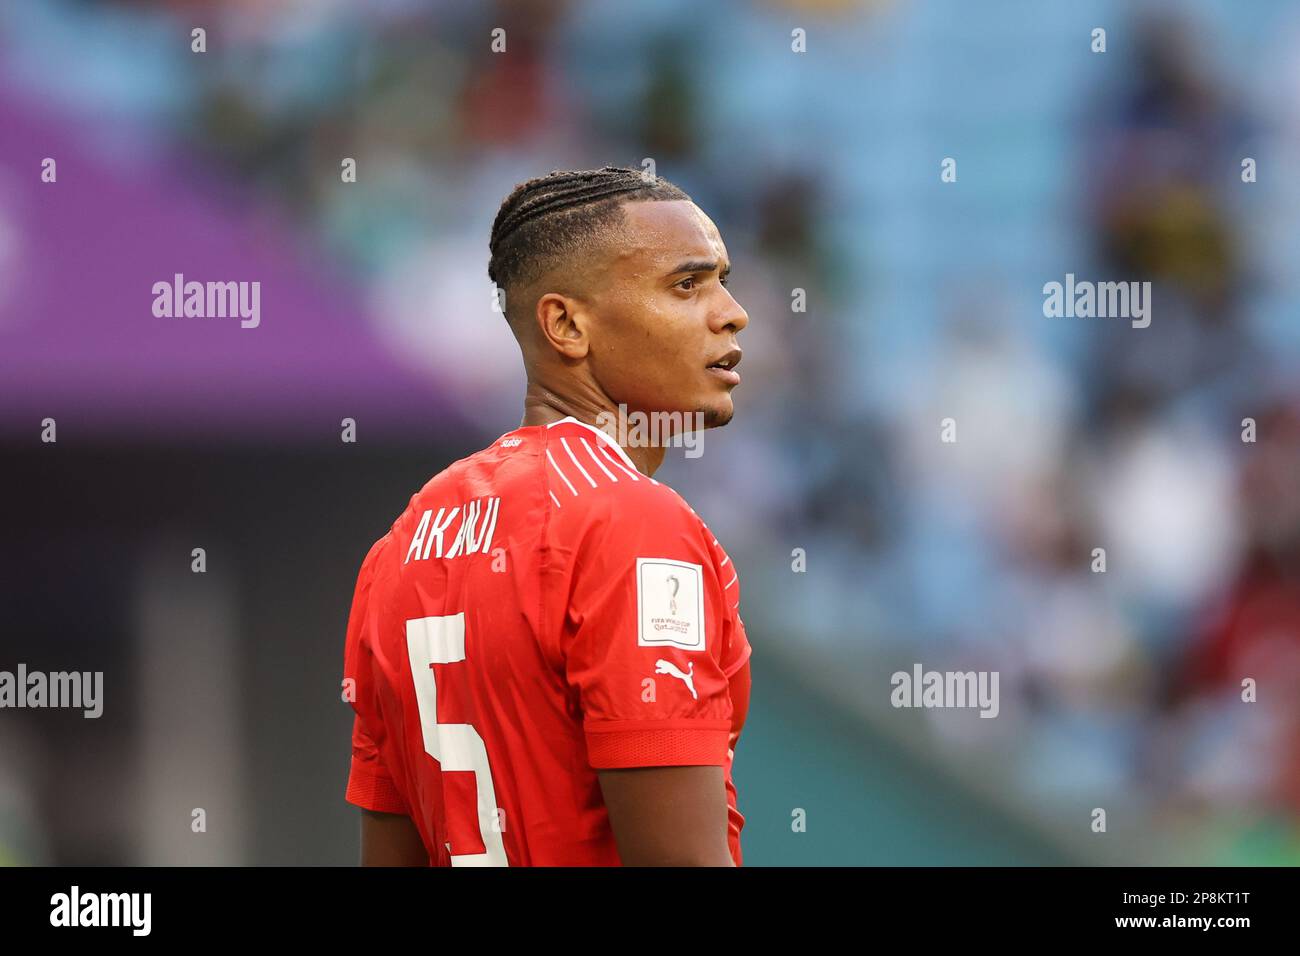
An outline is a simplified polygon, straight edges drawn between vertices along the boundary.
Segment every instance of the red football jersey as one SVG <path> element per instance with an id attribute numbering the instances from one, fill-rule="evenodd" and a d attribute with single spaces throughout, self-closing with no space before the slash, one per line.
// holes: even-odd
<path id="1" fill-rule="evenodd" d="M 352 680 L 355 716 L 347 801 L 372 810 L 411 816 L 435 865 L 618 865 L 620 861 L 595 769 L 679 765 L 721 765 L 725 771 L 730 852 L 739 866 L 741 817 L 731 776 L 733 751 L 748 707 L 750 649 L 738 611 L 740 585 L 733 564 L 703 522 L 674 490 L 639 472 L 623 450 L 603 432 L 571 417 L 553 424 L 520 427 L 430 479 L 367 556 L 359 574 L 346 637 L 345 678 Z"/>

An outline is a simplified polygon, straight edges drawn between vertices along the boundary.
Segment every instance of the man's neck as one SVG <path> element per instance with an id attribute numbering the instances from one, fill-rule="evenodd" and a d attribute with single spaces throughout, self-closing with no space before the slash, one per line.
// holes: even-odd
<path id="1" fill-rule="evenodd" d="M 525 411 L 520 426 L 547 425 L 570 417 L 599 429 L 598 422 L 603 414 L 607 419 L 617 420 L 617 412 L 612 405 L 574 400 L 562 397 L 530 381 L 525 398 Z M 665 449 L 660 446 L 620 445 L 641 474 L 651 476 L 661 466 L 665 455 Z M 603 429 L 600 430 L 618 444 L 618 437 Z"/>

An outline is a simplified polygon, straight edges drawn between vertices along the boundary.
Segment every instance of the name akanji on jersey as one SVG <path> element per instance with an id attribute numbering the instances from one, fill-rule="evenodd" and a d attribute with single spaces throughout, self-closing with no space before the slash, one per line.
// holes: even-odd
<path id="1" fill-rule="evenodd" d="M 739 866 L 741 826 L 731 771 L 734 750 L 748 705 L 750 648 L 739 613 L 739 575 L 701 519 L 673 489 L 639 472 L 621 447 L 593 426 L 568 418 L 552 424 L 520 427 L 432 478 L 367 555 L 360 571 L 348 626 L 344 673 L 354 691 L 353 755 L 346 794 L 349 802 L 373 810 L 411 816 L 435 865 L 616 865 L 620 862 L 596 774 L 597 769 L 714 764 L 724 768 L 730 852 Z"/>

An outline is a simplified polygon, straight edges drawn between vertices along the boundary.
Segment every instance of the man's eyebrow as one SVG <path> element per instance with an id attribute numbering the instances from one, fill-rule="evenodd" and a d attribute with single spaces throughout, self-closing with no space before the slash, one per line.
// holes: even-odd
<path id="1" fill-rule="evenodd" d="M 717 269 L 719 265 L 718 261 L 714 260 L 690 260 L 681 263 L 675 268 L 671 270 L 668 274 L 673 275 L 684 273 L 705 272 L 711 272 Z M 730 272 L 729 264 L 722 272 Z"/>

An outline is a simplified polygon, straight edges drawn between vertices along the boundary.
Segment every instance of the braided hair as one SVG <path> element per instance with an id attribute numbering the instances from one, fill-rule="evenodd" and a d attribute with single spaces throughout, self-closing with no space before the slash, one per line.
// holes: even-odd
<path id="1" fill-rule="evenodd" d="M 518 185 L 503 202 L 492 225 L 488 277 L 511 298 L 512 289 L 536 280 L 601 231 L 621 221 L 620 204 L 625 201 L 660 201 L 689 200 L 687 193 L 660 177 L 649 179 L 638 169 L 607 166 L 597 170 L 556 171 Z"/>

